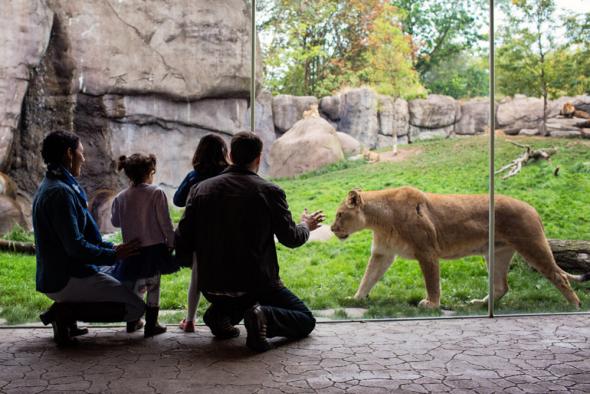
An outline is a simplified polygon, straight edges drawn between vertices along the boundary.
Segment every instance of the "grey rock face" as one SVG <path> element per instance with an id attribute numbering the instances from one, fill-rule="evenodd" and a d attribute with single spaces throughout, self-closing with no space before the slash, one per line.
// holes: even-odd
<path id="1" fill-rule="evenodd" d="M 259 173 L 263 175 L 267 174 L 269 169 L 269 161 L 270 149 L 276 138 L 272 108 L 272 94 L 268 91 L 263 90 L 256 96 L 255 119 L 255 132 L 263 140 L 263 154 Z M 250 130 L 250 111 L 248 108 L 243 124 L 243 129 Z"/>
<path id="2" fill-rule="evenodd" d="M 402 136 L 407 135 L 409 131 L 409 121 L 410 117 L 409 110 L 409 106 L 407 101 L 401 98 L 396 98 L 393 103 L 393 135 Z"/>
<path id="3" fill-rule="evenodd" d="M 388 96 L 378 95 L 378 111 L 379 129 L 378 133 L 385 136 L 392 136 L 394 131 L 394 99 Z"/>
<path id="4" fill-rule="evenodd" d="M 220 133 L 227 140 L 238 131 L 249 129 L 248 101 L 250 85 L 250 13 L 247 3 L 242 0 L 227 0 L 216 2 L 214 7 L 206 0 L 144 0 L 83 2 L 62 0 L 36 1 L 10 2 L 12 15 L 2 10 L 0 17 L 9 20 L 0 27 L 13 42 L 0 49 L 0 103 L 16 96 L 15 104 L 7 112 L 13 123 L 1 122 L 2 126 L 20 124 L 19 132 L 12 134 L 0 128 L 0 162 L 8 163 L 1 151 L 10 149 L 9 171 L 22 191 L 30 196 L 36 189 L 44 171 L 39 152 L 42 139 L 51 130 L 60 129 L 74 131 L 80 136 L 85 147 L 87 160 L 80 180 L 91 197 L 99 190 L 119 190 L 126 181 L 115 172 L 114 160 L 118 155 L 136 152 L 154 152 L 158 157 L 157 181 L 170 195 L 190 168 L 191 159 L 200 138 L 208 132 Z M 269 96 L 261 93 L 256 104 L 257 119 L 256 126 L 269 150 L 274 137 Z M 14 74 L 19 81 L 19 95 L 2 89 L 7 80 L 2 70 L 15 68 L 21 74 Z M 19 68 L 4 66 L 7 58 L 14 59 Z M 262 78 L 261 67 L 257 67 L 257 82 Z M 32 70 L 28 91 L 26 84 Z M 18 48 L 25 41 L 27 48 Z M 21 57 L 10 56 L 14 51 Z"/>
<path id="5" fill-rule="evenodd" d="M 343 152 L 345 156 L 352 156 L 361 153 L 361 144 L 355 139 L 349 135 L 345 133 L 340 132 L 336 132 L 342 148 Z"/>
<path id="6" fill-rule="evenodd" d="M 21 115 L 22 102 L 28 88 L 30 76 L 34 68 L 39 62 L 48 43 L 53 17 L 51 10 L 40 0 L 31 0 L 27 1 L 2 1 L 0 13 L 0 171 L 8 169 L 13 144 Z"/>
<path id="7" fill-rule="evenodd" d="M 310 117 L 299 121 L 287 132 L 275 141 L 270 150 L 270 170 L 269 175 L 273 177 L 291 177 L 299 174 L 317 169 L 328 164 L 343 160 L 344 156 L 340 141 L 334 128 L 326 121 L 319 117 Z"/>
<path id="8" fill-rule="evenodd" d="M 376 93 L 372 90 L 367 88 L 353 89 L 340 95 L 340 120 L 338 126 L 339 131 L 347 133 L 369 148 L 374 149 L 377 145 L 379 125 L 377 113 L 377 109 L 378 101 Z"/>
<path id="9" fill-rule="evenodd" d="M 506 129 L 506 134 L 518 133 L 519 130 L 524 128 L 531 129 L 538 128 L 542 122 L 543 116 L 543 100 L 538 98 L 524 97 L 518 95 L 513 99 L 499 104 L 496 115 L 497 123 L 497 127 Z"/>
<path id="10" fill-rule="evenodd" d="M 466 102 L 461 105 L 461 117 L 455 125 L 454 132 L 459 135 L 471 135 L 483 133 L 489 127 L 490 119 L 490 105 L 489 100 L 484 98 L 480 99 L 473 99 Z"/>
<path id="11" fill-rule="evenodd" d="M 303 96 L 281 95 L 273 97 L 272 104 L 272 109 L 276 131 L 281 134 L 292 128 L 296 122 L 303 118 L 304 111 L 309 110 L 311 106 L 318 105 L 318 98 L 311 96 Z"/>
<path id="12" fill-rule="evenodd" d="M 66 28 L 75 72 L 73 76 L 77 90 L 92 95 L 117 94 L 158 94 L 176 99 L 195 100 L 206 97 L 247 97 L 250 84 L 250 13 L 246 2 L 239 0 L 217 1 L 214 8 L 208 0 L 181 0 L 115 1 L 101 0 L 86 2 L 63 0 L 52 0 L 52 7 Z M 256 70 L 261 70 L 260 62 Z M 256 78 L 261 78 L 261 71 Z"/>
<path id="13" fill-rule="evenodd" d="M 337 96 L 329 96 L 321 98 L 319 105 L 319 109 L 320 113 L 326 116 L 330 120 L 337 123 L 340 119 L 340 96 L 336 95 Z"/>
<path id="14" fill-rule="evenodd" d="M 439 95 L 429 95 L 427 99 L 418 99 L 409 101 L 410 124 L 416 127 L 428 129 L 440 129 L 454 124 L 456 120 L 460 118 L 460 108 L 457 102 L 452 97 Z"/>

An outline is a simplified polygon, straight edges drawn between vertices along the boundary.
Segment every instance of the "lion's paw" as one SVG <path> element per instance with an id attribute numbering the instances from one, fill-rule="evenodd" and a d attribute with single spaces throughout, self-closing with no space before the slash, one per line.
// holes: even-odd
<path id="1" fill-rule="evenodd" d="M 440 305 L 431 301 L 427 299 L 423 299 L 419 302 L 418 306 L 419 308 L 432 309 L 437 309 L 441 306 Z"/>

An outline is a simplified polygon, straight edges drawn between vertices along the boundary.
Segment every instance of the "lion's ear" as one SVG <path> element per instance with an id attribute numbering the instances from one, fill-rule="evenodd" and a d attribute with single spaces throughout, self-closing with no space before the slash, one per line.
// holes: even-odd
<path id="1" fill-rule="evenodd" d="M 347 197 L 346 204 L 349 208 L 354 208 L 360 206 L 362 203 L 362 199 L 360 193 L 360 189 L 354 189 L 349 192 Z"/>

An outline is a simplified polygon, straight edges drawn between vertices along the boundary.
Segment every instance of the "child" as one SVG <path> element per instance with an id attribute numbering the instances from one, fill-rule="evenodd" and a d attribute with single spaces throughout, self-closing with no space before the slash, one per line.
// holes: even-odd
<path id="1" fill-rule="evenodd" d="M 189 172 L 179 187 L 174 196 L 173 203 L 180 207 L 184 207 L 190 190 L 194 186 L 206 179 L 218 175 L 229 165 L 227 161 L 227 147 L 224 141 L 220 136 L 213 134 L 207 134 L 200 140 L 192 160 L 194 170 Z M 196 259 L 193 254 L 191 279 L 188 292 L 188 308 L 186 318 L 181 321 L 179 327 L 186 332 L 194 332 L 194 321 L 198 304 L 200 298 L 200 294 L 197 283 L 197 264 Z"/>
<path id="2" fill-rule="evenodd" d="M 154 155 L 133 154 L 129 157 L 121 156 L 118 163 L 118 171 L 123 170 L 130 181 L 130 186 L 117 195 L 113 201 L 111 222 L 116 227 L 121 227 L 123 240 L 139 240 L 142 246 L 138 255 L 127 258 L 114 269 L 113 276 L 129 286 L 141 297 L 143 293 L 147 291 L 144 337 L 150 337 L 166 332 L 166 328 L 159 325 L 157 320 L 159 311 L 160 287 L 160 274 L 173 272 L 172 261 L 170 253 L 174 245 L 174 232 L 169 213 L 167 199 L 163 190 L 152 184 L 154 175 L 156 171 L 156 159 Z M 127 332 L 133 332 L 143 327 L 140 319 L 139 321 L 127 323 Z"/>

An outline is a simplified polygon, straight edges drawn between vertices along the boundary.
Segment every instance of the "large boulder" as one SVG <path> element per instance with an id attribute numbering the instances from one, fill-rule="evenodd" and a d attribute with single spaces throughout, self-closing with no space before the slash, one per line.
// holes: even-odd
<path id="1" fill-rule="evenodd" d="M 346 133 L 352 136 L 367 147 L 372 149 L 377 146 L 379 125 L 378 116 L 378 100 L 377 95 L 372 89 L 366 88 L 348 90 L 340 95 L 340 113 L 338 126 L 338 130 Z"/>
<path id="2" fill-rule="evenodd" d="M 281 134 L 292 128 L 296 122 L 303 118 L 303 113 L 311 108 L 310 107 L 318 105 L 318 98 L 311 96 L 303 96 L 281 95 L 273 97 L 272 104 L 272 109 L 276 131 Z"/>
<path id="3" fill-rule="evenodd" d="M 274 142 L 270 151 L 270 167 L 269 176 L 274 177 L 290 177 L 314 170 L 326 165 L 342 160 L 344 156 L 340 141 L 334 128 L 325 120 L 319 117 L 311 117 L 299 121 L 288 131 Z"/>
<path id="4" fill-rule="evenodd" d="M 445 138 L 453 133 L 455 121 L 460 118 L 460 107 L 456 100 L 449 96 L 435 95 L 430 95 L 425 99 L 419 99 L 411 100 L 408 105 L 409 113 L 410 117 L 409 122 L 409 138 L 410 142 L 418 140 L 422 140 L 436 138 Z"/>
<path id="5" fill-rule="evenodd" d="M 502 102 L 498 105 L 496 117 L 497 121 L 497 128 L 503 128 L 508 135 L 517 134 L 522 129 L 536 129 L 542 124 L 543 116 L 543 99 L 528 97 L 520 95 L 516 95 L 513 99 Z"/>
<path id="6" fill-rule="evenodd" d="M 353 156 L 361 153 L 361 144 L 355 139 L 349 135 L 345 133 L 340 132 L 336 132 L 338 138 L 340 142 L 343 152 L 345 156 Z"/>
<path id="7" fill-rule="evenodd" d="M 20 226 L 26 229 L 29 227 L 17 198 L 18 198 L 17 194 L 16 185 L 7 175 L 0 172 L 0 237 L 10 231 L 16 225 Z"/>
<path id="8" fill-rule="evenodd" d="M 409 101 L 410 124 L 418 128 L 433 129 L 441 129 L 454 124 L 456 120 L 460 117 L 460 107 L 456 100 L 449 96 L 437 95 L 430 95 L 425 99 L 417 99 Z"/>
<path id="9" fill-rule="evenodd" d="M 488 99 L 482 98 L 476 98 L 463 103 L 461 106 L 461 117 L 455 125 L 454 132 L 459 135 L 471 135 L 483 133 L 489 127 L 490 119 L 490 103 Z"/>
<path id="10" fill-rule="evenodd" d="M 408 135 L 409 129 L 409 121 L 410 117 L 409 110 L 409 105 L 407 101 L 401 98 L 396 98 L 393 103 L 393 135 L 397 135 L 398 137 Z"/>
<path id="11" fill-rule="evenodd" d="M 394 99 L 391 97 L 383 95 L 378 95 L 378 117 L 379 129 L 378 134 L 386 136 L 392 136 L 394 132 Z"/>
<path id="12" fill-rule="evenodd" d="M 48 43 L 53 18 L 53 14 L 43 1 L 36 0 L 28 1 L 3 1 L 0 13 L 0 171 L 6 171 L 8 166 L 14 138 L 20 119 L 23 99 L 27 90 L 32 71 L 39 63 Z"/>
<path id="13" fill-rule="evenodd" d="M 319 110 L 321 114 L 331 121 L 336 122 L 340 121 L 340 96 L 337 95 L 333 96 L 327 96 L 320 99 L 319 106 Z"/>

